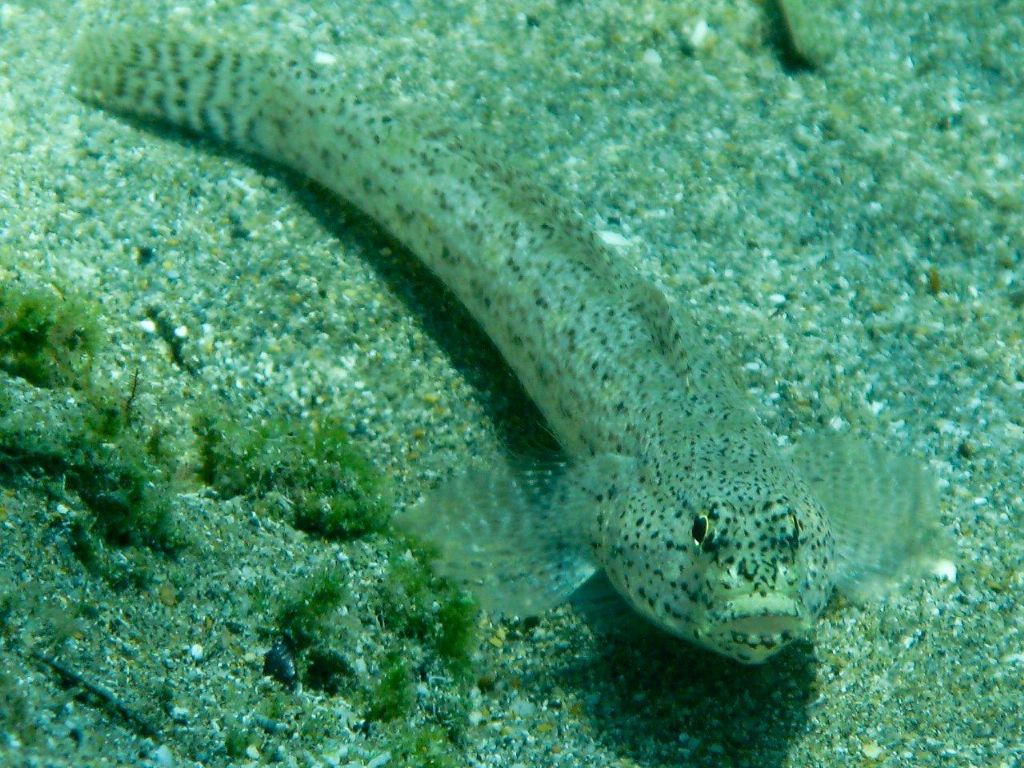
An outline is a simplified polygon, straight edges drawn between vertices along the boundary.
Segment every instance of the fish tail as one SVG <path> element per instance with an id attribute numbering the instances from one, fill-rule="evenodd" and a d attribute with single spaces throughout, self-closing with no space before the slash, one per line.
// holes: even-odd
<path id="1" fill-rule="evenodd" d="M 72 56 L 71 84 L 79 98 L 118 112 L 149 120 L 166 122 L 250 151 L 273 154 L 265 139 L 265 124 L 269 117 L 266 106 L 273 89 L 273 70 L 257 52 L 243 52 L 180 30 L 123 28 L 86 31 L 79 37 Z"/>

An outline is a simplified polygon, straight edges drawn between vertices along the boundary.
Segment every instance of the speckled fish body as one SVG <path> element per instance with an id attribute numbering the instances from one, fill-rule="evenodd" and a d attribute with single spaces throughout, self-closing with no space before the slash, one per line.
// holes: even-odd
<path id="1" fill-rule="evenodd" d="M 281 162 L 315 179 L 371 216 L 408 247 L 461 300 L 495 343 L 549 422 L 570 461 L 561 468 L 516 469 L 512 463 L 458 478 L 432 495 L 406 518 L 408 527 L 439 545 L 441 570 L 470 584 L 488 608 L 513 613 L 535 613 L 559 602 L 599 569 L 634 610 L 667 631 L 744 662 L 760 662 L 812 627 L 836 581 L 836 541 L 822 506 L 762 425 L 690 314 L 627 267 L 573 216 L 447 135 L 433 133 L 401 112 L 342 92 L 332 79 L 331 65 L 312 66 L 229 49 L 184 35 L 113 31 L 85 36 L 75 54 L 75 86 L 82 97 L 128 113 L 166 120 Z"/>

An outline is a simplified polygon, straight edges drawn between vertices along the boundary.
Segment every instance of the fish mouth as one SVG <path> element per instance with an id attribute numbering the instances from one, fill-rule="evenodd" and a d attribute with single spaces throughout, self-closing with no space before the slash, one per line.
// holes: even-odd
<path id="1" fill-rule="evenodd" d="M 720 646 L 728 648 L 727 653 L 746 663 L 760 663 L 773 655 L 792 640 L 806 632 L 811 626 L 805 609 L 800 601 L 782 595 L 772 594 L 764 595 L 752 594 L 731 600 L 720 609 L 708 614 L 709 635 L 715 638 Z"/>

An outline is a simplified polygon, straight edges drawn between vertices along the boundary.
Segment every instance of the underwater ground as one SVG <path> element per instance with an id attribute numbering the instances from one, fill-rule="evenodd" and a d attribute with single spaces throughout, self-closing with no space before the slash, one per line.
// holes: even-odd
<path id="1" fill-rule="evenodd" d="M 0 2 L 0 766 L 230 765 L 367 766 L 1014 766 L 1024 760 L 1024 491 L 1024 3 L 867 0 L 809 3 L 738 0 L 503 0 L 67 2 Z M 852 430 L 924 460 L 939 480 L 942 524 L 955 544 L 955 571 L 915 581 L 878 604 L 833 603 L 813 637 L 763 667 L 746 668 L 664 638 L 600 635 L 566 606 L 536 620 L 493 623 L 424 566 L 428 555 L 393 532 L 386 516 L 477 457 L 546 444 L 545 427 L 494 350 L 446 292 L 368 220 L 301 178 L 191 136 L 122 119 L 76 101 L 66 85 L 75 35 L 114 23 L 191 26 L 224 41 L 338 58 L 352 84 L 426 106 L 444 127 L 490 144 L 510 174 L 563 196 L 597 228 L 615 233 L 621 255 L 677 292 L 721 340 L 766 424 L 786 443 L 811 432 Z"/>

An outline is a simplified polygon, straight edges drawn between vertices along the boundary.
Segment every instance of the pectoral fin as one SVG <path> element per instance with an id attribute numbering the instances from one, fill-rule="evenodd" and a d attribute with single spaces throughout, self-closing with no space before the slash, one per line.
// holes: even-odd
<path id="1" fill-rule="evenodd" d="M 790 457 L 826 511 L 836 540 L 838 565 L 836 587 L 847 596 L 860 601 L 880 596 L 909 578 L 920 575 L 950 557 L 951 546 L 939 524 L 936 486 L 934 479 L 921 463 L 913 458 L 894 455 L 866 441 L 851 436 L 832 433 L 804 439 Z"/>
<path id="2" fill-rule="evenodd" d="M 624 469 L 621 457 L 598 457 L 579 465 L 560 463 L 519 467 L 500 460 L 487 467 L 472 469 L 441 485 L 395 521 L 399 526 L 433 546 L 439 553 L 434 567 L 442 574 L 466 585 L 477 597 L 483 607 L 496 614 L 533 616 L 567 600 L 572 593 L 597 570 L 591 556 L 588 536 L 603 490 Z"/>

